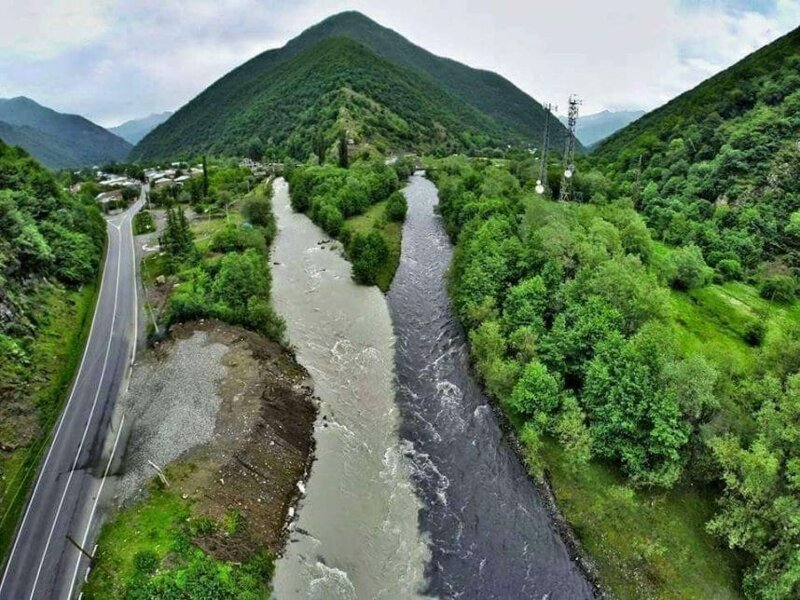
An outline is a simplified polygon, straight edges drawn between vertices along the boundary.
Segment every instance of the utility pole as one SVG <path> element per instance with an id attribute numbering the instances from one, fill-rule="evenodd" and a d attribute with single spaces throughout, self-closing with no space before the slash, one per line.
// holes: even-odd
<path id="1" fill-rule="evenodd" d="M 536 186 L 536 192 L 541 195 L 545 193 L 548 184 L 547 177 L 547 159 L 550 141 L 550 134 L 549 130 L 552 111 L 558 109 L 549 103 L 544 107 L 545 111 L 545 119 L 543 132 L 542 149 L 540 160 L 540 171 Z"/>
<path id="2" fill-rule="evenodd" d="M 560 201 L 570 201 L 572 198 L 573 185 L 572 180 L 576 167 L 574 163 L 576 139 L 576 127 L 578 118 L 579 106 L 583 103 L 574 93 L 569 97 L 568 120 L 568 133 L 565 144 L 564 163 L 564 171 L 562 177 L 560 189 Z"/>

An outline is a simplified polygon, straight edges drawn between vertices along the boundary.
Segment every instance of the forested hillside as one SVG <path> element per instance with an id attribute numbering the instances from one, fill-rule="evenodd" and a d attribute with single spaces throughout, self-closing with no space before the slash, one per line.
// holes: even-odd
<path id="1" fill-rule="evenodd" d="M 0 99 L 0 139 L 10 145 L 19 145 L 46 167 L 53 169 L 70 168 L 97 165 L 124 160 L 132 147 L 128 142 L 83 117 L 76 115 L 63 114 L 38 104 L 29 98 L 19 97 L 10 99 Z"/>
<path id="2" fill-rule="evenodd" d="M 265 52 L 220 79 L 141 141 L 131 155 L 139 160 L 200 153 L 285 156 L 303 160 L 314 151 L 314 136 L 321 135 L 331 143 L 342 126 L 356 142 L 369 142 L 383 151 L 408 149 L 444 153 L 538 143 L 545 113 L 540 105 L 498 76 L 439 59 L 359 14 L 346 13 L 320 23 L 280 49 Z M 555 140 L 563 139 L 564 127 L 553 117 Z"/>
<path id="3" fill-rule="evenodd" d="M 695 243 L 701 248 L 707 261 L 724 279 L 736 279 L 754 273 L 764 278 L 787 275 L 800 268 L 800 116 L 800 30 L 796 30 L 642 118 L 601 144 L 593 155 L 593 162 L 612 178 L 619 194 L 633 198 L 657 237 L 670 244 Z"/>
<path id="4" fill-rule="evenodd" d="M 95 281 L 105 240 L 105 224 L 92 198 L 80 198 L 64 193 L 54 178 L 23 151 L 0 143 L 0 357 L 0 534 L 0 555 L 4 550 L 26 496 L 25 490 L 43 449 L 46 438 L 59 413 L 61 403 L 83 347 L 84 328 L 90 322 L 95 294 Z"/>
<path id="5" fill-rule="evenodd" d="M 469 334 L 474 363 L 487 388 L 517 427 L 534 474 L 549 473 L 560 506 L 600 569 L 601 580 L 619 597 L 686 598 L 736 598 L 742 589 L 748 598 L 788 600 L 800 596 L 800 533 L 791 524 L 800 519 L 800 503 L 796 479 L 800 361 L 800 305 L 791 297 L 760 297 L 759 290 L 741 282 L 712 281 L 713 272 L 694 243 L 671 247 L 655 240 L 628 198 L 606 197 L 613 192 L 601 174 L 586 174 L 582 183 L 591 204 L 554 203 L 531 193 L 536 174 L 522 161 L 505 166 L 453 157 L 433 165 L 444 223 L 457 245 L 451 275 L 452 304 Z M 744 578 L 739 580 L 737 555 L 723 551 L 724 545 L 743 552 Z"/>

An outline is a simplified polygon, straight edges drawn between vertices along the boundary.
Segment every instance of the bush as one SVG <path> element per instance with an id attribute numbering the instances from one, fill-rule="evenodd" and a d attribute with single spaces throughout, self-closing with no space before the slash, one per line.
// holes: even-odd
<path id="1" fill-rule="evenodd" d="M 242 206 L 242 214 L 247 221 L 256 226 L 265 227 L 274 226 L 275 219 L 272 212 L 271 203 L 268 197 L 259 195 L 246 198 Z"/>
<path id="2" fill-rule="evenodd" d="M 706 264 L 701 249 L 693 244 L 675 249 L 672 254 L 672 259 L 673 271 L 670 283 L 673 288 L 680 290 L 690 290 L 707 284 L 713 274 L 713 270 Z"/>
<path id="3" fill-rule="evenodd" d="M 717 271 L 724 281 L 739 280 L 743 278 L 743 270 L 740 262 L 735 259 L 724 259 L 718 262 L 716 268 Z"/>
<path id="4" fill-rule="evenodd" d="M 132 223 L 133 231 L 134 235 L 138 235 L 152 232 L 156 230 L 155 224 L 151 213 L 146 210 L 140 210 L 134 217 Z"/>
<path id="5" fill-rule="evenodd" d="M 397 222 L 401 222 L 405 221 L 408 207 L 407 202 L 404 196 L 401 192 L 394 192 L 389 197 L 386 208 L 386 216 L 392 221 Z"/>
<path id="6" fill-rule="evenodd" d="M 744 331 L 743 336 L 744 341 L 749 345 L 754 347 L 762 345 L 766 332 L 766 327 L 764 322 L 754 320 L 747 324 Z"/>
<path id="7" fill-rule="evenodd" d="M 261 229 L 255 228 L 248 229 L 229 223 L 214 233 L 210 246 L 211 251 L 224 253 L 233 252 L 240 252 L 251 248 L 259 250 L 264 253 L 266 252 L 266 246 L 264 237 Z"/>
<path id="8" fill-rule="evenodd" d="M 355 234 L 350 245 L 349 253 L 352 263 L 353 278 L 359 283 L 366 285 L 372 285 L 376 283 L 378 273 L 385 263 L 389 255 L 389 248 L 385 238 L 378 232 L 372 231 L 367 234 Z"/>
<path id="9" fill-rule="evenodd" d="M 793 302 L 797 295 L 797 282 L 795 278 L 791 276 L 786 275 L 782 276 L 774 276 L 767 279 L 761 284 L 760 294 L 762 298 L 789 304 Z"/>

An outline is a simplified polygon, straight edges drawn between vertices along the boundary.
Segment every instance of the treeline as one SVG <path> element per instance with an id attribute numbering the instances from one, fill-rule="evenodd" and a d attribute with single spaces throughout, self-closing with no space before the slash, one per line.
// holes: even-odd
<path id="1" fill-rule="evenodd" d="M 516 178 L 511 172 L 524 173 L 524 165 L 499 166 L 455 157 L 437 162 L 432 173 L 439 187 L 441 215 L 456 246 L 450 282 L 453 307 L 467 330 L 476 367 L 488 390 L 517 425 L 535 470 L 541 471 L 540 445 L 553 438 L 568 449 L 569 460 L 579 463 L 595 458 L 615 463 L 634 487 L 669 488 L 680 482 L 725 487 L 718 513 L 707 528 L 751 557 L 744 588 L 751 598 L 795 598 L 800 592 L 799 531 L 788 524 L 800 519 L 800 498 L 794 476 L 799 411 L 800 327 L 788 324 L 764 342 L 754 367 L 732 382 L 727 367 L 696 352 L 686 352 L 676 331 L 682 315 L 673 314 L 669 286 L 677 290 L 704 285 L 711 276 L 697 245 L 672 251 L 653 240 L 646 225 L 629 200 L 579 204 L 554 203 L 532 194 L 530 177 Z M 752 409 L 752 418 L 737 413 Z"/>
<path id="2" fill-rule="evenodd" d="M 399 190 L 402 181 L 408 178 L 413 171 L 413 163 L 406 158 L 390 166 L 379 162 L 358 162 L 351 169 L 329 166 L 294 166 L 285 173 L 290 186 L 291 201 L 293 209 L 305 213 L 328 234 L 341 240 L 352 263 L 353 278 L 359 283 L 369 285 L 378 283 L 379 274 L 386 266 L 391 257 L 390 247 L 391 241 L 381 229 L 387 222 L 403 222 L 407 208 L 405 198 Z M 384 218 L 376 222 L 374 227 L 364 230 L 348 227 L 346 219 L 365 214 L 374 204 L 386 202 Z"/>

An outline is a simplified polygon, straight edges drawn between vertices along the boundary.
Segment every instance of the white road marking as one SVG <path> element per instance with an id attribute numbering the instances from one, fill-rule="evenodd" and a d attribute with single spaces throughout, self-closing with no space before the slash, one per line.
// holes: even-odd
<path id="1" fill-rule="evenodd" d="M 35 592 L 49 546 L 62 509 L 72 479 L 91 423 L 106 373 L 107 364 L 112 342 L 117 311 L 119 287 L 119 277 L 121 268 L 121 235 L 117 227 L 120 238 L 120 249 L 118 253 L 117 274 L 114 301 L 114 311 L 99 383 L 76 455 L 54 517 L 35 577 L 29 598 L 33 600 L 35 596 Z"/>
<path id="2" fill-rule="evenodd" d="M 118 428 L 114 443 L 101 482 L 100 486 L 95 498 L 81 543 L 81 547 L 85 547 L 89 534 L 92 523 L 108 474 L 110 470 L 124 424 L 125 416 L 123 412 Z M 83 555 L 79 552 L 70 586 L 68 595 L 65 597 L 68 599 L 72 597 L 75 582 Z M 88 580 L 89 571 L 91 567 L 91 564 L 86 572 L 86 576 L 84 582 Z M 92 554 L 93 558 L 96 554 L 97 545 L 95 545 Z"/>
<path id="3" fill-rule="evenodd" d="M 0 593 L 4 587 L 20 537 L 26 523 L 44 473 L 48 464 L 65 419 L 74 397 L 77 384 L 80 379 L 91 342 L 97 320 L 97 314 L 102 301 L 103 291 L 107 278 L 104 273 L 97 299 L 89 334 L 77 375 L 74 380 L 71 392 L 58 424 L 57 428 L 44 462 L 39 474 L 13 546 L 8 558 L 2 580 L 0 580 Z M 104 271 L 108 268 L 108 256 L 106 256 Z M 119 266 L 119 252 L 118 254 L 118 268 Z"/>

